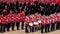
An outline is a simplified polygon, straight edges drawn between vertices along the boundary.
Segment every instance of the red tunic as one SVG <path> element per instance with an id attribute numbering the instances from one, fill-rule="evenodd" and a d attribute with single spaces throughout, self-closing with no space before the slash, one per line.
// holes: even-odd
<path id="1" fill-rule="evenodd" d="M 6 17 L 8 21 L 8 23 L 11 23 L 12 21 L 12 16 L 11 15 L 7 15 Z"/>
<path id="2" fill-rule="evenodd" d="M 53 15 L 52 20 L 52 22 L 55 23 L 55 19 Z"/>
<path id="3" fill-rule="evenodd" d="M 24 21 L 25 21 L 25 12 L 22 12 L 21 15 L 21 20 Z"/>
<path id="4" fill-rule="evenodd" d="M 60 4 L 60 0 L 56 0 L 56 3 L 59 4 Z"/>
<path id="5" fill-rule="evenodd" d="M 36 3 L 34 2 L 38 2 L 38 0 L 34 0 L 33 2 Z"/>
<path id="6" fill-rule="evenodd" d="M 58 22 L 60 22 L 60 16 L 58 16 Z"/>
<path id="7" fill-rule="evenodd" d="M 43 0 L 40 1 L 42 2 L 40 3 L 45 4 L 45 1 Z"/>
<path id="8" fill-rule="evenodd" d="M 16 0 L 14 0 L 13 3 L 16 4 Z"/>
<path id="9" fill-rule="evenodd" d="M 25 0 L 26 4 L 27 6 L 29 1 L 29 0 Z"/>
<path id="10" fill-rule="evenodd" d="M 3 18 L 1 18 L 1 24 L 7 24 L 6 20 Z"/>
<path id="11" fill-rule="evenodd" d="M 22 0 L 22 6 L 25 2 L 25 0 Z"/>
<path id="12" fill-rule="evenodd" d="M 25 22 L 28 26 L 29 24 L 29 17 L 26 17 L 25 20 Z"/>
<path id="13" fill-rule="evenodd" d="M 55 21 L 56 23 L 58 20 L 58 16 L 56 15 L 54 15 Z"/>
<path id="14" fill-rule="evenodd" d="M 10 0 L 7 0 L 7 5 L 11 4 L 10 3 Z"/>
<path id="15" fill-rule="evenodd" d="M 38 5 L 40 2 L 40 0 L 38 0 Z"/>
<path id="16" fill-rule="evenodd" d="M 16 22 L 16 18 L 13 14 L 12 17 L 12 22 L 16 23 L 14 22 Z"/>
<path id="17" fill-rule="evenodd" d="M 52 17 L 50 17 L 49 20 L 50 24 L 52 24 Z"/>
<path id="18" fill-rule="evenodd" d="M 18 14 L 16 18 L 17 18 L 17 22 L 19 22 L 19 24 L 21 20 L 21 16 Z"/>
<path id="19" fill-rule="evenodd" d="M 48 0 L 46 0 L 45 3 L 48 4 Z"/>
<path id="20" fill-rule="evenodd" d="M 50 20 L 48 16 L 46 19 L 46 23 L 44 24 L 50 24 Z"/>
<path id="21" fill-rule="evenodd" d="M 60 20 L 60 14 L 58 12 L 57 14 L 57 21 L 59 24 Z"/>
<path id="22" fill-rule="evenodd" d="M 51 0 L 50 1 L 50 6 L 54 5 L 53 4 L 53 1 Z"/>
<path id="23" fill-rule="evenodd" d="M 7 23 L 4 17 L 2 16 L 0 16 L 0 20 L 1 24 L 7 24 Z"/>
<path id="24" fill-rule="evenodd" d="M 22 0 L 18 0 L 19 5 L 21 2 L 22 4 Z"/>
<path id="25" fill-rule="evenodd" d="M 1 18 L 3 18 L 3 16 L 0 16 L 0 24 L 1 22 Z"/>
<path id="26" fill-rule="evenodd" d="M 33 5 L 33 1 L 31 0 L 30 1 L 30 6 Z"/>
<path id="27" fill-rule="evenodd" d="M 33 22 L 34 21 L 32 16 L 29 17 L 30 22 Z"/>
<path id="28" fill-rule="evenodd" d="M 42 15 L 41 17 L 41 25 L 44 25 L 45 23 L 45 19 Z"/>

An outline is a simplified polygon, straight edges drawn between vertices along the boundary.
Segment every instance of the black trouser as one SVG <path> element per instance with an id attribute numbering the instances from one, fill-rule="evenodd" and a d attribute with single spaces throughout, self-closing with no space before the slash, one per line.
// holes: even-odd
<path id="1" fill-rule="evenodd" d="M 28 25 L 26 23 L 25 28 L 25 32 L 28 33 Z"/>
<path id="2" fill-rule="evenodd" d="M 50 24 L 45 24 L 45 31 L 46 33 L 49 32 L 50 26 Z"/>
<path id="3" fill-rule="evenodd" d="M 60 29 L 60 23 L 58 21 L 56 28 L 59 29 Z"/>
<path id="4" fill-rule="evenodd" d="M 24 29 L 24 21 L 22 21 L 21 25 L 21 29 Z"/>
<path id="5" fill-rule="evenodd" d="M 15 23 L 13 23 L 15 22 L 11 23 L 12 30 L 14 31 L 14 29 Z"/>
<path id="6" fill-rule="evenodd" d="M 8 23 L 7 26 L 7 31 L 10 31 L 11 23 Z"/>
<path id="7" fill-rule="evenodd" d="M 21 22 L 16 22 L 17 31 L 18 29 L 19 31 L 20 23 Z"/>
<path id="8" fill-rule="evenodd" d="M 59 30 L 60 28 L 60 22 L 59 24 Z"/>
<path id="9" fill-rule="evenodd" d="M 41 25 L 41 33 L 45 33 L 43 32 L 44 28 L 44 25 Z"/>
<path id="10" fill-rule="evenodd" d="M 7 28 L 7 24 L 2 24 L 4 25 L 3 29 L 4 33 L 6 30 L 5 29 Z"/>
<path id="11" fill-rule="evenodd" d="M 51 26 L 51 31 L 54 31 L 55 29 L 55 24 L 54 22 Z"/>
<path id="12" fill-rule="evenodd" d="M 1 33 L 3 33 L 3 26 L 5 25 L 1 24 Z"/>
<path id="13" fill-rule="evenodd" d="M 30 26 L 30 32 L 34 32 L 34 28 Z"/>
<path id="14" fill-rule="evenodd" d="M 0 24 L 0 33 L 1 31 L 1 22 Z"/>
<path id="15" fill-rule="evenodd" d="M 1 33 L 5 32 L 6 24 L 1 24 L 1 30 L 0 28 L 1 32 Z"/>
<path id="16" fill-rule="evenodd" d="M 39 23 L 38 30 L 42 29 L 41 28 L 41 25 Z"/>

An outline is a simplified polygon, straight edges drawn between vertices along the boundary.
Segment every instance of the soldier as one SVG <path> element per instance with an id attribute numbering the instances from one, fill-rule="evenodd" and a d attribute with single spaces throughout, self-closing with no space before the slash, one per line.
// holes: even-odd
<path id="1" fill-rule="evenodd" d="M 16 24 L 17 30 L 19 30 L 21 18 L 20 13 L 18 13 L 16 17 L 17 21 Z"/>
<path id="2" fill-rule="evenodd" d="M 46 18 L 45 29 L 46 34 L 47 32 L 51 32 L 49 31 L 50 27 L 49 16 L 44 17 Z"/>
<path id="3" fill-rule="evenodd" d="M 58 19 L 57 24 L 57 29 L 59 29 L 60 27 L 60 14 L 58 12 L 57 14 Z"/>
<path id="4" fill-rule="evenodd" d="M 7 31 L 10 31 L 11 23 L 11 15 L 9 14 L 6 16 L 7 24 L 8 22 L 7 27 Z"/>
<path id="5" fill-rule="evenodd" d="M 11 19 L 12 19 L 11 23 L 12 31 L 14 31 L 15 24 L 16 18 L 15 20 L 15 15 L 13 14 L 11 14 Z"/>
<path id="6" fill-rule="evenodd" d="M 49 14 L 49 18 L 50 28 L 50 32 L 51 30 L 51 26 L 52 22 L 52 18 Z"/>
<path id="7" fill-rule="evenodd" d="M 8 22 L 7 29 L 7 31 L 11 31 L 8 29 L 10 29 L 12 22 L 12 11 L 10 9 L 10 15 L 9 13 L 6 17 Z"/>
<path id="8" fill-rule="evenodd" d="M 55 29 L 55 21 L 54 14 L 51 15 L 52 20 L 51 29 L 51 31 L 54 31 Z"/>
<path id="9" fill-rule="evenodd" d="M 38 21 L 39 25 L 38 30 L 42 29 L 41 28 L 41 21 L 42 23 L 41 18 L 41 14 L 38 14 Z"/>
<path id="10" fill-rule="evenodd" d="M 33 0 L 30 0 L 30 6 L 34 5 L 33 4 Z"/>
<path id="11" fill-rule="evenodd" d="M 26 24 L 25 27 L 25 32 L 28 33 L 30 32 L 29 25 L 29 16 L 31 15 L 28 14 L 25 19 Z"/>
<path id="12" fill-rule="evenodd" d="M 29 21 L 30 19 L 29 24 L 30 28 L 29 26 L 30 29 L 30 32 L 34 32 L 33 25 L 33 16 L 32 13 L 29 17 Z"/>
<path id="13" fill-rule="evenodd" d="M 34 15 L 35 19 L 34 23 L 35 22 L 36 22 L 35 26 L 36 24 L 36 30 L 38 30 L 38 25 L 39 27 L 38 23 L 39 25 L 38 20 L 38 13 L 37 11 Z"/>
<path id="14" fill-rule="evenodd" d="M 44 16 L 41 16 L 41 33 L 44 33 L 43 29 L 44 31 L 44 27 L 45 23 L 44 25 L 45 21 L 45 20 Z"/>
<path id="15" fill-rule="evenodd" d="M 6 24 L 5 26 L 6 22 L 4 18 L 2 13 L 2 15 L 0 16 L 1 24 L 1 33 L 5 32 Z"/>
<path id="16" fill-rule="evenodd" d="M 40 4 L 40 0 L 38 0 L 38 4 Z"/>
<path id="17" fill-rule="evenodd" d="M 21 15 L 22 19 L 21 17 L 22 22 L 21 29 L 24 29 L 24 25 L 25 17 L 25 12 L 23 11 L 22 10 Z"/>

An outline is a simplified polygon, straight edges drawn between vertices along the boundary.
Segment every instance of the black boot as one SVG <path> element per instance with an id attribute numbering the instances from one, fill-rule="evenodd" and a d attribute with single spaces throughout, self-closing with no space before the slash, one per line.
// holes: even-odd
<path id="1" fill-rule="evenodd" d="M 20 27 L 20 23 L 18 21 L 16 24 L 17 30 L 21 30 L 18 28 Z"/>
<path id="2" fill-rule="evenodd" d="M 22 21 L 21 29 L 24 30 L 24 21 Z"/>

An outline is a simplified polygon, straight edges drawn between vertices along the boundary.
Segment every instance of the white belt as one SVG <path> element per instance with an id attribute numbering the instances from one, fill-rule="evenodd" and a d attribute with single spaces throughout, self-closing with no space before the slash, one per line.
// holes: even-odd
<path id="1" fill-rule="evenodd" d="M 38 20 L 38 23 L 41 23 L 41 20 Z"/>
<path id="2" fill-rule="evenodd" d="M 39 23 L 38 22 L 34 22 L 34 25 L 38 25 Z"/>
<path id="3" fill-rule="evenodd" d="M 30 26 L 33 26 L 33 23 L 29 23 Z"/>

